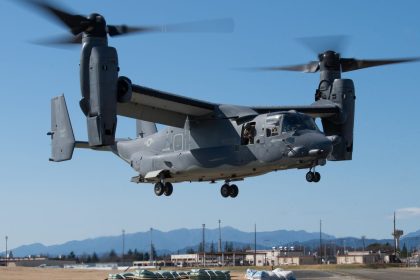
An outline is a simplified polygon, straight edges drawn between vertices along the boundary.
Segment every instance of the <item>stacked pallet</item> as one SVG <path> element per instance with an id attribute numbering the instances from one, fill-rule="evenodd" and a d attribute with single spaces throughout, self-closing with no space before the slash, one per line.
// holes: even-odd
<path id="1" fill-rule="evenodd" d="M 197 280 L 231 280 L 230 273 L 229 271 L 208 270 L 202 269 L 193 269 L 190 271 L 158 271 L 154 272 L 146 270 L 139 270 L 132 272 L 127 272 L 115 274 L 109 274 L 108 279 L 117 279 L 140 280 L 180 280 L 184 279 Z"/>

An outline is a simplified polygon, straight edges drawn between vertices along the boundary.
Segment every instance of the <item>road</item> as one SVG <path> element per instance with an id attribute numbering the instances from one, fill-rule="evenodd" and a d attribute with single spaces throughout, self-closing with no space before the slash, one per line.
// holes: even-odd
<path id="1" fill-rule="evenodd" d="M 298 280 L 302 279 L 309 280 L 334 280 L 338 279 L 365 280 L 420 280 L 420 269 L 405 269 L 389 268 L 387 269 L 359 269 L 337 270 L 326 271 L 314 270 L 300 270 L 294 271 L 295 275 Z"/>

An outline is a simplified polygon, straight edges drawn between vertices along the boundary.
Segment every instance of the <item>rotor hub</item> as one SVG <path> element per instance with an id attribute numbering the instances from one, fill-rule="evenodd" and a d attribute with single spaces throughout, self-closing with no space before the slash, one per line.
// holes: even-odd
<path id="1" fill-rule="evenodd" d="M 340 54 L 336 52 L 329 50 L 323 53 L 319 54 L 319 56 L 318 57 L 320 62 L 325 68 L 333 70 L 337 69 L 338 71 L 340 68 Z"/>
<path id="2" fill-rule="evenodd" d="M 96 13 L 92 13 L 87 17 L 88 21 L 87 20 L 87 25 L 84 31 L 88 36 L 95 37 L 106 37 L 107 35 L 107 27 L 105 19 L 102 15 Z"/>

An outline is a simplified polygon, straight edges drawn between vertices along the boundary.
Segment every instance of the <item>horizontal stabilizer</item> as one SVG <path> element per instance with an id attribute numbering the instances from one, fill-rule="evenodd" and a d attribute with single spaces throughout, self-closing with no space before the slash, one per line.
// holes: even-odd
<path id="1" fill-rule="evenodd" d="M 63 95 L 56 97 L 52 98 L 51 103 L 51 131 L 47 134 L 51 136 L 52 145 L 51 148 L 51 156 L 50 161 L 58 162 L 68 160 L 72 158 L 73 151 L 75 146 L 75 140 L 66 104 L 65 99 Z"/>
<path id="2" fill-rule="evenodd" d="M 141 120 L 136 120 L 136 128 L 137 130 L 136 135 L 137 133 L 136 137 L 139 137 L 143 138 L 151 135 L 157 133 L 157 128 L 155 123 Z"/>

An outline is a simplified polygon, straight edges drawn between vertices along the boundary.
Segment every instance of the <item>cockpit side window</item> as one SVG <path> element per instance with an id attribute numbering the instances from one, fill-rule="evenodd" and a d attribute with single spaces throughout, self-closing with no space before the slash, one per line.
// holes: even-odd
<path id="1" fill-rule="evenodd" d="M 267 117 L 266 122 L 266 137 L 270 137 L 279 135 L 280 129 L 280 125 L 282 118 L 282 114 L 275 114 L 277 115 L 272 115 Z"/>
<path id="2" fill-rule="evenodd" d="M 282 128 L 282 132 L 293 132 L 299 130 L 317 130 L 317 126 L 312 118 L 306 115 L 300 114 L 286 114 L 283 121 Z"/>

